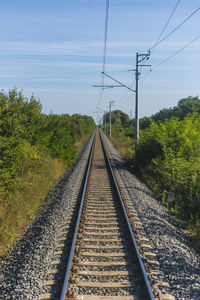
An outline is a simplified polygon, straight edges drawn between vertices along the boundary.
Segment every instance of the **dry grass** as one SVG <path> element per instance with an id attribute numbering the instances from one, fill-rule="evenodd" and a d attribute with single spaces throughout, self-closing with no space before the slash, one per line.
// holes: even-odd
<path id="1" fill-rule="evenodd" d="M 2 188 L 0 191 L 0 256 L 4 255 L 10 248 L 16 240 L 24 231 L 30 221 L 34 219 L 39 207 L 44 201 L 49 191 L 55 184 L 58 179 L 65 171 L 65 166 L 63 161 L 46 157 L 40 157 L 36 162 L 36 165 L 33 164 L 29 166 L 30 168 L 25 175 L 21 175 L 17 180 L 13 189 L 12 192 L 5 192 Z M 75 145 L 76 153 L 80 150 L 88 139 L 88 136 L 84 136 Z"/>
<path id="2" fill-rule="evenodd" d="M 82 148 L 88 139 L 90 137 L 87 135 L 85 136 L 83 136 L 79 141 L 75 143 L 75 148 L 76 152 L 79 152 Z"/>
<path id="3" fill-rule="evenodd" d="M 132 141 L 130 138 L 124 137 L 120 137 L 118 136 L 114 135 L 110 137 L 109 138 L 113 145 L 118 151 L 123 159 L 128 163 L 132 163 L 134 155 L 134 151 Z"/>
<path id="4" fill-rule="evenodd" d="M 40 164 L 40 166 L 37 171 L 29 174 L 25 177 L 18 178 L 17 182 L 14 188 L 14 192 L 5 195 L 1 190 L 0 197 L 0 233 L 1 231 L 0 240 L 0 257 L 7 252 L 17 238 L 22 234 L 26 227 L 29 222 L 34 219 L 40 205 L 44 200 L 48 192 L 55 184 L 59 177 L 63 174 L 64 170 L 64 165 L 62 161 L 57 160 L 53 160 L 49 157 L 45 157 Z"/>
<path id="5" fill-rule="evenodd" d="M 118 151 L 123 158 L 125 157 L 127 149 L 127 145 L 124 144 L 119 138 L 118 136 L 118 138 L 115 136 L 111 136 L 110 139 L 113 145 Z"/>

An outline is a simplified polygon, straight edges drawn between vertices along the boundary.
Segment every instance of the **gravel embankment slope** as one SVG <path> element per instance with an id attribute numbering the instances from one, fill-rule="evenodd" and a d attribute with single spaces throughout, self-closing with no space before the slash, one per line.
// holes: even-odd
<path id="1" fill-rule="evenodd" d="M 5 300 L 9 299 L 18 300 L 22 299 L 24 300 L 37 299 L 42 290 L 42 285 L 49 262 L 53 256 L 53 252 L 57 242 L 57 240 L 61 233 L 66 218 L 69 213 L 71 204 L 77 195 L 81 185 L 81 181 L 87 161 L 87 155 L 88 155 L 91 143 L 91 138 L 80 152 L 74 165 L 61 177 L 53 191 L 49 195 L 44 206 L 43 206 L 36 219 L 30 225 L 23 236 L 14 246 L 7 257 L 0 262 L 0 299 Z"/>
<path id="2" fill-rule="evenodd" d="M 116 166 L 134 204 L 136 210 L 141 220 L 152 247 L 152 251 L 157 254 L 156 258 L 160 265 L 160 270 L 164 272 L 163 280 L 169 283 L 171 288 L 171 294 L 175 296 L 177 299 L 200 300 L 200 255 L 192 248 L 190 238 L 181 228 L 180 224 L 169 212 L 163 205 L 154 198 L 153 194 L 146 186 L 146 185 L 136 178 L 125 165 L 119 154 L 107 138 L 107 143 Z"/>
<path id="3" fill-rule="evenodd" d="M 33 223 L 29 227 L 23 237 L 18 241 L 5 259 L 1 261 L 0 268 L 0 299 L 24 299 L 38 299 L 39 294 L 43 292 L 42 285 L 49 262 L 53 257 L 54 248 L 62 231 L 64 221 L 70 213 L 70 207 L 72 202 L 77 196 L 80 189 L 81 181 L 91 141 L 91 139 L 78 156 L 76 162 L 61 178 L 55 188 L 50 194 L 44 206 Z M 157 254 L 157 259 L 160 263 L 160 268 L 164 273 L 163 280 L 169 282 L 171 288 L 171 292 L 177 299 L 200 300 L 200 257 L 191 246 L 189 237 L 180 227 L 179 223 L 153 196 L 152 192 L 128 170 L 118 153 L 107 140 L 113 159 L 117 166 L 122 179 L 129 193 L 151 243 L 153 252 Z"/>

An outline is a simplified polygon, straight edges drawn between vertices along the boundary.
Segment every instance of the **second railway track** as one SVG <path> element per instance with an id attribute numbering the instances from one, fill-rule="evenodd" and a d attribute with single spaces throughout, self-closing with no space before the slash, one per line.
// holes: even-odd
<path id="1" fill-rule="evenodd" d="M 115 300 L 148 300 L 154 298 L 142 260 L 134 238 L 133 233 L 116 181 L 100 136 L 97 130 L 88 165 L 86 179 L 77 219 L 70 253 L 68 256 L 68 263 L 62 285 L 62 291 L 55 296 L 50 295 L 47 297 L 41 295 L 40 299 L 56 299 L 65 300 L 69 299 L 96 300 L 106 299 Z M 163 298 L 159 297 L 155 299 L 173 299 L 169 297 Z M 133 216 L 135 211 L 132 211 Z"/>

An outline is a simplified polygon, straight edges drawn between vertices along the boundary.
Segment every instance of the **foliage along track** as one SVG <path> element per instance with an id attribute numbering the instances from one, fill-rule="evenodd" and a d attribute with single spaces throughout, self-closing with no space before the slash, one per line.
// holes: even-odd
<path id="1" fill-rule="evenodd" d="M 144 233 L 142 225 L 132 204 L 117 171 L 115 170 L 115 180 L 118 184 L 117 188 L 115 187 L 111 173 L 105 158 L 106 154 L 102 147 L 99 131 L 97 131 L 94 144 L 94 150 L 91 150 L 91 169 L 88 178 L 88 182 L 83 190 L 85 190 L 85 197 L 81 196 L 83 202 L 79 200 L 73 203 L 71 212 L 66 220 L 62 235 L 59 239 L 57 248 L 54 254 L 56 259 L 51 262 L 51 267 L 48 272 L 47 279 L 43 283 L 45 293 L 41 294 L 39 299 L 124 299 L 128 300 L 133 299 L 175 299 L 166 293 L 167 289 L 167 284 L 159 279 L 160 272 L 158 267 L 158 263 L 154 259 L 155 254 L 150 251 L 151 247 Z M 128 223 L 122 205 L 127 213 Z M 81 212 L 78 211 L 79 206 L 83 207 Z M 137 242 L 136 249 L 134 244 L 133 239 Z M 123 204 L 120 203 L 120 196 L 123 200 Z M 67 262 L 68 263 L 66 275 L 65 272 Z M 121 191 L 121 195 L 118 194 L 117 190 Z M 142 273 L 141 268 L 144 268 Z M 77 215 L 78 219 L 76 224 Z M 61 289 L 62 293 L 60 297 Z"/>

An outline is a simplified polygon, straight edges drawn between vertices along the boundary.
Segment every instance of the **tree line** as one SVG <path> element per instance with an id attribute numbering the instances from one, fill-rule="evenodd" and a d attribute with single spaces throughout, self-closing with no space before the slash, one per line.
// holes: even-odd
<path id="1" fill-rule="evenodd" d="M 64 160 L 66 165 L 69 165 L 74 158 L 76 153 L 74 145 L 83 136 L 88 134 L 94 129 L 95 125 L 93 120 L 91 117 L 75 114 L 71 116 L 67 114 L 58 115 L 54 114 L 47 115 L 42 113 L 42 105 L 33 95 L 29 100 L 23 96 L 22 92 L 13 89 L 7 94 L 0 92 L 0 167 L 1 165 L 0 172 L 1 186 L 9 186 L 20 172 L 28 172 L 22 162 L 25 158 L 25 156 L 30 156 L 29 158 L 34 160 L 39 155 L 49 155 L 54 158 L 58 158 Z"/>
<path id="2" fill-rule="evenodd" d="M 183 220 L 194 235 L 200 238 L 200 101 L 199 97 L 188 97 L 183 99 L 179 100 L 178 104 L 172 108 L 163 109 L 150 117 L 145 117 L 140 120 L 140 136 L 138 148 L 134 150 L 134 119 L 130 120 L 129 116 L 119 111 L 113 111 L 113 135 L 121 138 L 122 143 L 126 145 L 127 149 L 124 156 L 133 165 L 133 157 L 136 150 L 136 162 L 135 169 L 137 173 L 147 184 L 155 194 L 157 198 L 182 220 Z M 170 200 L 168 195 L 173 193 L 174 198 Z"/>
<path id="3" fill-rule="evenodd" d="M 73 162 L 77 152 L 77 144 L 84 136 L 88 136 L 96 126 L 92 117 L 75 114 L 71 116 L 67 114 L 58 115 L 54 114 L 46 114 L 42 113 L 42 105 L 33 95 L 29 100 L 24 96 L 22 92 L 12 88 L 8 93 L 0 91 L 0 249 L 6 250 L 13 242 L 27 223 L 33 218 L 40 204 L 45 198 L 48 191 L 63 172 L 65 168 Z"/>

